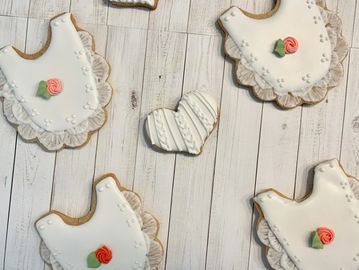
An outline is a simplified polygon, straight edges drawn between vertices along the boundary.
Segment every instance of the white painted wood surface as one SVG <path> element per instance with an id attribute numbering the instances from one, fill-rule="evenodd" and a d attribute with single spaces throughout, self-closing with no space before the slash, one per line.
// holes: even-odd
<path id="1" fill-rule="evenodd" d="M 268 269 L 262 259 L 262 252 L 253 230 L 256 217 L 250 198 L 265 188 L 273 187 L 295 198 L 304 196 L 311 183 L 311 169 L 317 162 L 338 157 L 351 174 L 359 176 L 359 81 L 359 0 L 327 0 L 328 6 L 340 13 L 343 19 L 345 35 L 351 47 L 350 54 L 345 63 L 345 76 L 340 87 L 332 91 L 324 103 L 311 107 L 298 108 L 291 111 L 282 111 L 270 104 L 264 104 L 253 99 L 247 90 L 236 86 L 232 74 L 232 63 L 223 57 L 222 35 L 215 23 L 218 16 L 233 4 L 253 12 L 266 12 L 272 7 L 272 0 L 160 0 L 157 11 L 114 8 L 103 0 L 0 0 L 0 47 L 10 43 L 30 53 L 42 47 L 46 39 L 48 20 L 60 12 L 70 11 L 76 16 L 79 25 L 95 35 L 97 51 L 106 56 L 112 67 L 111 82 L 114 89 L 113 99 L 108 108 L 108 122 L 83 149 L 46 153 L 37 145 L 23 142 L 0 114 L 0 269 L 9 270 L 49 269 L 41 260 L 38 252 L 39 238 L 34 228 L 34 221 L 50 209 L 56 209 L 76 217 L 88 212 L 93 179 L 111 171 L 117 174 L 125 185 L 142 195 L 146 208 L 157 216 L 161 223 L 160 237 L 165 247 L 165 256 L 160 269 L 175 270 L 230 270 L 255 270 Z M 207 142 L 201 156 L 195 157 L 155 152 L 146 144 L 143 132 L 143 120 L 149 112 L 160 107 L 174 107 L 182 94 L 192 90 L 204 90 L 210 92 L 222 107 L 220 123 Z"/>

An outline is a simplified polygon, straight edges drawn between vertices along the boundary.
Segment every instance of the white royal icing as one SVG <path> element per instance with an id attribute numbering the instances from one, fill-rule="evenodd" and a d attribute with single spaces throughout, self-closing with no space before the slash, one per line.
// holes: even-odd
<path id="1" fill-rule="evenodd" d="M 97 205 L 94 213 L 90 220 L 81 225 L 67 225 L 60 216 L 53 213 L 37 221 L 36 227 L 40 235 L 51 254 L 47 261 L 60 268 L 55 269 L 71 270 L 88 269 L 87 262 L 88 255 L 104 245 L 112 251 L 112 260 L 107 264 L 103 264 L 99 267 L 104 270 L 133 269 L 155 269 L 156 265 L 153 265 L 149 253 L 155 254 L 151 249 L 152 247 L 151 236 L 144 232 L 141 216 L 132 209 L 131 205 L 124 195 L 119 189 L 115 181 L 112 177 L 108 177 L 96 184 Z M 152 219 L 152 222 L 147 222 L 157 225 Z M 151 230 L 156 232 L 157 228 Z M 138 199 L 137 196 L 132 199 Z"/>
<path id="2" fill-rule="evenodd" d="M 111 0 L 111 2 L 125 4 L 135 5 L 139 4 L 151 6 L 153 7 L 155 4 L 155 0 Z"/>
<path id="3" fill-rule="evenodd" d="M 34 60 L 23 59 L 10 45 L 0 50 L 0 96 L 4 97 L 4 108 L 5 114 L 9 121 L 17 126 L 20 134 L 26 140 L 37 140 L 49 150 L 58 150 L 64 145 L 75 147 L 84 144 L 88 138 L 88 133 L 100 128 L 106 120 L 105 113 L 103 109 L 111 99 L 112 89 L 106 81 L 109 74 L 109 67 L 106 61 L 93 51 L 93 41 L 91 35 L 84 31 L 77 31 L 72 21 L 70 12 L 51 20 L 51 42 L 45 52 Z M 36 95 L 40 80 L 46 81 L 50 79 L 59 79 L 62 84 L 62 92 L 48 100 Z"/>
<path id="4" fill-rule="evenodd" d="M 186 152 L 196 155 L 200 153 L 205 141 L 214 128 L 218 118 L 218 108 L 213 98 L 207 94 L 202 92 L 192 92 L 185 95 L 179 103 L 178 108 L 176 112 L 168 109 L 160 109 L 155 111 L 148 115 L 146 123 L 146 130 L 152 144 L 167 151 Z"/>
<path id="5" fill-rule="evenodd" d="M 243 11 L 236 7 L 230 9 L 220 17 L 223 27 L 241 50 L 241 62 L 244 66 L 248 66 L 259 76 L 274 89 L 275 93 L 281 95 L 285 95 L 289 93 L 304 94 L 327 74 L 329 70 L 332 56 L 330 40 L 319 9 L 314 0 L 282 0 L 278 9 L 274 15 L 268 18 L 262 19 L 256 19 L 246 16 Z M 299 48 L 296 53 L 280 58 L 273 53 L 276 41 L 279 39 L 283 39 L 290 36 L 296 38 L 299 43 Z"/>
<path id="6" fill-rule="evenodd" d="M 44 129 L 48 131 L 59 131 L 69 129 L 91 116 L 98 107 L 99 104 L 97 91 L 86 91 L 86 85 L 92 89 L 96 90 L 96 83 L 82 43 L 68 13 L 51 22 L 52 35 L 50 46 L 42 56 L 35 60 L 27 60 L 19 56 L 15 50 L 9 46 L 2 50 L 2 54 L 0 58 L 0 67 L 15 94 L 17 98 L 36 124 Z M 47 80 L 53 78 L 57 78 L 62 82 L 63 90 L 59 95 L 55 96 L 48 100 L 36 96 L 37 87 L 41 80 Z M 73 117 L 75 121 L 67 121 L 67 117 Z M 49 121 L 49 125 L 45 124 Z"/>
<path id="7" fill-rule="evenodd" d="M 340 166 L 337 160 L 332 160 L 316 167 L 312 194 L 305 200 L 301 202 L 296 202 L 280 196 L 274 191 L 265 192 L 257 196 L 255 200 L 261 208 L 265 221 L 260 223 L 258 233 L 263 243 L 270 247 L 267 256 L 274 269 L 289 269 L 312 270 L 316 269 L 337 270 L 353 270 L 359 268 L 359 249 L 358 245 L 359 239 L 359 192 L 357 180 L 348 177 Z M 331 228 L 335 233 L 335 238 L 333 242 L 319 250 L 310 247 L 310 233 L 321 227 Z"/>

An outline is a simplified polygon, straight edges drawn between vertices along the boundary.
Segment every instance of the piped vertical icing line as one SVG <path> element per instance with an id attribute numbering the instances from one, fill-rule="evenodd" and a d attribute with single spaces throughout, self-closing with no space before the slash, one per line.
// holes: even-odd
<path id="1" fill-rule="evenodd" d="M 196 123 L 194 118 L 193 120 L 192 114 L 197 118 L 200 123 L 202 123 L 200 119 L 198 117 L 193 111 L 189 105 L 187 101 L 188 100 L 183 100 L 179 108 L 179 112 L 181 108 L 182 110 L 180 111 L 183 111 L 187 117 L 188 120 L 189 118 L 196 132 L 194 132 L 198 135 L 196 136 L 200 142 L 200 144 L 204 144 L 204 140 L 201 133 L 199 129 L 200 128 Z"/>
<path id="2" fill-rule="evenodd" d="M 168 128 L 169 132 L 171 135 L 173 141 L 176 147 L 177 148 L 172 147 L 171 150 L 174 149 L 179 148 L 179 144 L 176 140 L 176 138 L 173 132 L 173 128 L 171 127 L 167 118 L 167 114 L 166 110 L 162 110 L 164 117 L 165 122 Z"/>
<path id="3" fill-rule="evenodd" d="M 157 141 L 159 141 L 158 136 L 156 130 L 157 129 L 153 130 L 155 128 L 153 128 L 154 126 L 154 122 L 153 115 L 149 115 L 146 120 L 147 135 L 148 134 L 150 138 L 151 143 L 152 142 L 156 141 L 155 140 L 153 133 L 154 131 L 156 134 Z"/>
<path id="4" fill-rule="evenodd" d="M 218 116 L 218 111 L 212 108 L 215 107 L 215 102 L 211 97 L 206 94 L 197 97 L 195 93 L 187 93 L 179 103 L 177 111 L 173 111 L 166 109 L 159 109 L 149 114 L 146 123 L 146 130 L 151 141 L 151 144 L 161 148 L 167 151 L 178 152 L 187 152 L 194 155 L 200 154 L 204 143 L 214 128 L 217 121 L 217 118 L 212 119 L 213 111 Z M 155 132 L 158 138 L 158 142 L 153 135 Z"/>
<path id="5" fill-rule="evenodd" d="M 199 152 L 195 141 L 194 142 L 193 134 L 188 125 L 181 111 L 178 111 L 175 116 L 175 119 L 178 126 L 180 130 L 182 136 L 184 140 L 187 147 L 188 152 L 192 154 L 195 154 Z"/>
<path id="6" fill-rule="evenodd" d="M 208 121 L 208 120 L 204 115 L 204 114 L 200 108 L 195 104 L 191 98 L 188 97 L 183 100 L 187 101 L 182 104 L 186 104 L 188 108 L 187 110 L 190 110 L 192 114 L 196 117 L 201 124 L 205 131 L 207 135 L 208 135 L 211 129 L 211 125 Z M 198 132 L 200 133 L 199 129 L 198 127 Z M 202 138 L 202 135 L 201 136 Z"/>
<path id="7" fill-rule="evenodd" d="M 208 110 L 212 116 L 214 121 L 216 121 L 218 117 L 218 108 L 214 108 L 208 100 L 204 97 L 202 93 L 198 92 L 195 92 L 195 96 L 199 99 Z"/>
<path id="8" fill-rule="evenodd" d="M 158 138 L 160 143 L 160 146 L 164 149 L 168 151 L 170 151 L 170 147 L 169 146 L 166 132 L 164 128 L 162 119 L 159 111 L 155 111 L 153 115 L 154 115 L 155 124 Z"/>

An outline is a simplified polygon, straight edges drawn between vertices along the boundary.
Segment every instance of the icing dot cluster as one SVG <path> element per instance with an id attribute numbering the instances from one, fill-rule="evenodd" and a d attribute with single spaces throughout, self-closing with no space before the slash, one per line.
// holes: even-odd
<path id="1" fill-rule="evenodd" d="M 48 224 L 49 226 L 53 225 L 53 221 L 50 219 L 49 219 L 44 222 L 38 225 L 39 230 L 45 230 Z"/>
<path id="2" fill-rule="evenodd" d="M 324 52 L 322 55 L 321 62 L 324 63 L 329 62 L 330 58 L 329 60 L 328 54 L 327 56 Z"/>
<path id="3" fill-rule="evenodd" d="M 262 67 L 262 73 L 261 73 L 263 77 L 264 77 L 270 74 L 270 70 L 264 67 Z"/>
<path id="4" fill-rule="evenodd" d="M 314 24 L 318 24 L 321 20 L 322 22 L 322 20 L 321 16 L 313 16 L 313 20 Z"/>
<path id="5" fill-rule="evenodd" d="M 18 87 L 18 86 L 14 80 L 13 79 L 10 83 L 10 87 L 13 89 L 19 88 Z"/>
<path id="6" fill-rule="evenodd" d="M 31 116 L 36 117 L 37 116 L 41 114 L 35 109 L 32 109 L 31 112 Z"/>
<path id="7" fill-rule="evenodd" d="M 125 212 L 123 211 L 127 210 L 127 205 L 124 203 L 118 203 L 117 206 L 121 212 Z"/>
<path id="8" fill-rule="evenodd" d="M 49 119 L 45 119 L 44 122 L 46 128 L 49 128 L 50 126 L 53 122 L 53 120 Z"/>
<path id="9" fill-rule="evenodd" d="M 224 21 L 228 22 L 231 18 L 231 17 L 235 17 L 236 15 L 236 14 L 233 10 L 230 14 L 230 16 L 226 16 L 224 19 Z"/>
<path id="10" fill-rule="evenodd" d="M 284 86 L 285 81 L 284 78 L 278 78 L 277 81 L 279 87 L 281 88 L 285 87 Z"/>
<path id="11" fill-rule="evenodd" d="M 142 242 L 135 241 L 134 243 L 134 247 L 137 249 L 141 247 L 142 247 Z"/>
<path id="12" fill-rule="evenodd" d="M 126 222 L 129 228 L 130 227 L 131 227 L 135 225 L 136 223 L 136 219 L 132 217 L 133 218 L 128 219 Z"/>
<path id="13" fill-rule="evenodd" d="M 57 27 L 61 24 L 65 23 L 67 21 L 63 18 L 61 18 L 61 19 L 53 21 L 53 26 Z"/>
<path id="14" fill-rule="evenodd" d="M 87 102 L 83 107 L 83 109 L 88 110 L 94 110 L 97 108 L 93 106 L 89 103 L 91 102 Z"/>
<path id="15" fill-rule="evenodd" d="M 329 40 L 328 36 L 325 34 L 320 34 L 319 38 L 320 36 L 320 42 L 322 43 L 330 41 Z"/>
<path id="16" fill-rule="evenodd" d="M 77 123 L 76 118 L 78 117 L 74 114 L 70 115 L 72 116 L 66 117 L 66 122 L 70 123 L 75 124 Z"/>
<path id="17" fill-rule="evenodd" d="M 4 54 L 9 53 L 10 49 L 10 47 L 8 46 L 6 47 L 1 50 L 0 51 L 0 56 L 2 56 Z"/>
<path id="18" fill-rule="evenodd" d="M 311 82 L 311 78 L 310 74 L 306 74 L 306 75 L 302 77 L 302 80 L 308 84 L 312 83 Z"/>
<path id="19" fill-rule="evenodd" d="M 133 266 L 132 269 L 134 270 L 138 270 L 143 269 L 144 265 L 143 267 L 143 264 L 138 261 L 135 261 Z"/>
<path id="20" fill-rule="evenodd" d="M 306 2 L 308 9 L 310 9 L 315 5 L 315 1 L 313 0 L 307 0 Z"/>

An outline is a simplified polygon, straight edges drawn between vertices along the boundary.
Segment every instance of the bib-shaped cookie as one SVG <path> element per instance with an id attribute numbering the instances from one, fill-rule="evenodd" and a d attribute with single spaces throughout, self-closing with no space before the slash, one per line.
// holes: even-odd
<path id="1" fill-rule="evenodd" d="M 100 128 L 106 120 L 106 113 L 104 108 L 111 99 L 112 90 L 107 81 L 110 69 L 105 59 L 94 52 L 94 43 L 91 35 L 87 32 L 81 30 L 77 27 L 71 14 L 67 13 L 51 19 L 49 37 L 45 47 L 35 55 L 27 55 L 10 46 L 5 47 L 0 50 L 0 94 L 4 99 L 4 112 L 9 122 L 15 125 L 20 135 L 26 140 L 36 140 L 48 150 L 58 150 L 64 147 L 77 147 L 87 143 L 90 134 Z"/>
<path id="2" fill-rule="evenodd" d="M 114 5 L 125 7 L 144 7 L 153 10 L 157 8 L 158 2 L 160 0 L 110 0 L 110 3 Z"/>
<path id="3" fill-rule="evenodd" d="M 294 201 L 272 190 L 259 194 L 255 199 L 256 205 L 260 213 L 260 217 L 257 230 L 261 242 L 266 246 L 267 258 L 273 269 L 295 270 L 316 270 L 320 269 L 331 270 L 354 270 L 359 268 L 359 252 L 358 248 L 359 236 L 359 182 L 355 179 L 348 176 L 343 170 L 337 160 L 321 163 L 315 168 L 314 185 L 312 193 L 305 199 L 301 201 Z"/>
<path id="4" fill-rule="evenodd" d="M 257 15 L 250 14 L 236 7 L 232 7 L 220 17 L 220 24 L 226 33 L 225 42 L 225 51 L 236 63 L 235 75 L 238 83 L 252 87 L 255 95 L 263 101 L 275 101 L 282 107 L 288 109 L 293 108 L 304 103 L 311 104 L 318 103 L 326 97 L 328 90 L 336 86 L 343 75 L 342 62 L 348 51 L 347 45 L 342 36 L 342 24 L 338 16 L 327 9 L 323 0 L 277 0 L 275 8 L 269 14 Z"/>
<path id="5" fill-rule="evenodd" d="M 42 257 L 54 270 L 81 270 L 97 268 L 107 270 L 130 269 L 157 269 L 162 257 L 162 246 L 157 239 L 158 223 L 154 217 L 142 209 L 142 203 L 138 195 L 121 187 L 114 175 L 107 175 L 95 183 L 94 187 L 96 194 L 89 214 L 85 217 L 73 219 L 54 211 L 40 219 L 36 223 L 36 227 L 43 241 L 40 249 Z"/>

